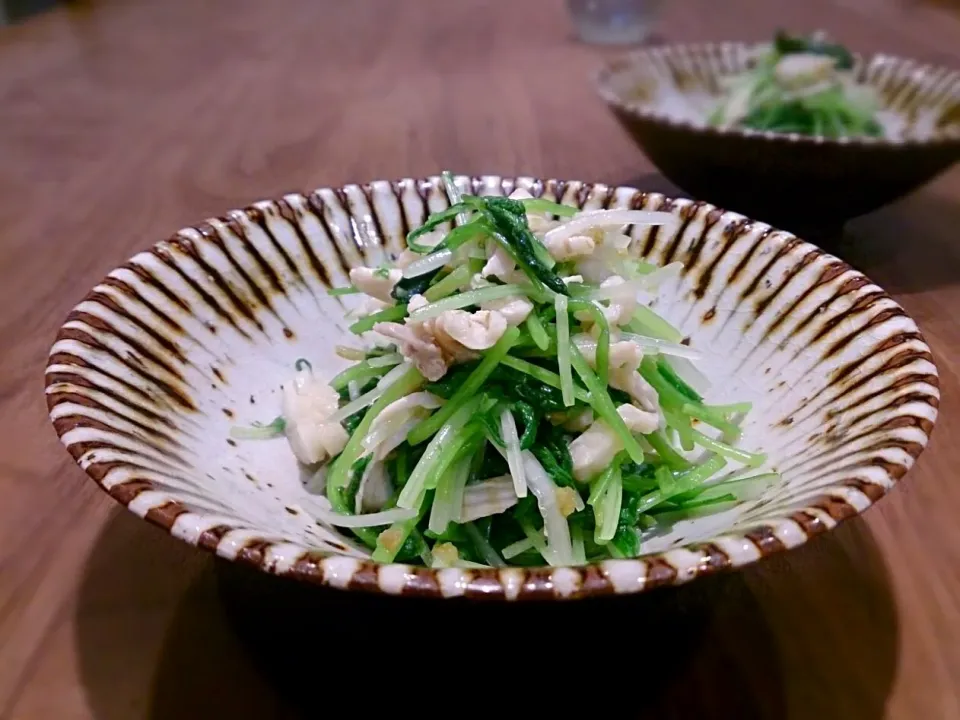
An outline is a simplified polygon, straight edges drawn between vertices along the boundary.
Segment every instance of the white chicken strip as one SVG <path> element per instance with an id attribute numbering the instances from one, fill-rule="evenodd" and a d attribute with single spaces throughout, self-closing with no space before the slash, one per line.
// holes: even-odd
<path id="1" fill-rule="evenodd" d="M 581 482 L 586 482 L 600 473 L 610 465 L 617 453 L 623 450 L 623 444 L 616 432 L 602 419 L 598 419 L 582 434 L 572 441 L 569 448 L 573 464 L 574 477 Z M 645 434 L 653 432 L 659 428 L 659 413 L 647 412 L 631 405 L 624 404 L 617 408 L 618 413 L 632 433 Z"/>
<path id="2" fill-rule="evenodd" d="M 619 368 L 609 372 L 609 381 L 611 386 L 628 394 L 635 403 L 645 410 L 651 412 L 656 412 L 658 408 L 658 393 L 635 369 Z"/>
<path id="3" fill-rule="evenodd" d="M 501 312 L 494 310 L 481 310 L 474 312 L 459 310 L 450 310 L 442 313 L 432 321 L 432 333 L 443 344 L 442 339 L 444 335 L 452 339 L 469 350 L 483 350 L 491 348 L 506 332 L 508 325 L 506 318 Z M 423 324 L 428 324 L 432 320 L 426 320 Z"/>
<path id="4" fill-rule="evenodd" d="M 637 308 L 637 301 L 634 293 L 626 287 L 623 292 L 618 292 L 616 296 L 609 300 L 607 305 L 601 307 L 608 324 L 613 327 L 629 322 Z M 600 288 L 607 289 L 623 285 L 627 282 L 620 275 L 614 275 L 607 278 L 600 283 Z M 592 316 L 584 311 L 579 311 L 575 316 L 579 321 L 588 323 L 592 321 Z"/>
<path id="5" fill-rule="evenodd" d="M 611 342 L 609 353 L 609 382 L 612 387 L 627 393 L 638 406 L 650 412 L 656 412 L 658 408 L 658 393 L 638 372 L 643 356 L 643 352 L 639 345 L 630 341 Z M 596 370 L 596 342 L 588 336 L 580 334 L 573 338 L 589 365 Z"/>
<path id="6" fill-rule="evenodd" d="M 532 311 L 534 307 L 533 303 L 525 297 L 519 296 L 509 296 L 509 297 L 487 302 L 480 306 L 484 310 L 498 311 L 505 319 L 508 326 L 514 327 L 523 323 Z"/>
<path id="7" fill-rule="evenodd" d="M 637 343 L 624 340 L 612 342 L 609 347 L 609 353 L 608 370 L 613 370 L 624 368 L 635 370 L 639 367 L 643 358 L 643 350 Z M 596 341 L 588 335 L 578 334 L 573 339 L 589 365 L 596 370 Z"/>
<path id="8" fill-rule="evenodd" d="M 388 270 L 360 267 L 349 270 L 349 276 L 352 284 L 363 293 L 384 302 L 392 302 L 391 292 L 396 284 L 403 278 L 403 271 L 397 267 Z"/>
<path id="9" fill-rule="evenodd" d="M 555 261 L 561 262 L 572 259 L 584 257 L 593 253 L 597 245 L 595 239 L 588 235 L 575 235 L 571 237 L 554 239 L 545 241 L 546 248 Z"/>
<path id="10" fill-rule="evenodd" d="M 320 463 L 340 453 L 349 439 L 348 432 L 337 422 L 326 421 L 339 408 L 339 394 L 327 384 L 315 378 L 311 372 L 301 372 L 294 381 L 282 386 L 282 412 L 285 422 L 285 434 L 295 455 L 300 462 L 306 464 Z"/>
<path id="11" fill-rule="evenodd" d="M 492 249 L 488 250 L 488 259 L 481 271 L 481 275 L 485 278 L 490 277 L 496 277 L 504 282 L 509 282 L 513 275 L 516 267 L 516 263 L 505 250 L 494 242 L 490 242 L 487 247 Z"/>

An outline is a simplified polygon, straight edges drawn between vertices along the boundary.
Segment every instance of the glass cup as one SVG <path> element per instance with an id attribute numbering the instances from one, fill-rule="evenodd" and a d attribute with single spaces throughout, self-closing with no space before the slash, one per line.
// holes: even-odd
<path id="1" fill-rule="evenodd" d="M 594 44 L 614 45 L 640 44 L 650 36 L 662 4 L 662 0 L 566 0 L 568 9 L 578 35 L 583 42 Z"/>

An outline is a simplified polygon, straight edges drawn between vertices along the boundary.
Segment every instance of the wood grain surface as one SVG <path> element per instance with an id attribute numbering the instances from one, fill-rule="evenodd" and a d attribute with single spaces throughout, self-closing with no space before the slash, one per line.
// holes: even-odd
<path id="1" fill-rule="evenodd" d="M 738 573 L 600 610 L 535 609 L 507 617 L 501 611 L 406 608 L 328 594 L 290 600 L 298 591 L 227 573 L 217 563 L 122 511 L 75 467 L 49 428 L 41 392 L 45 353 L 67 311 L 100 277 L 137 250 L 193 221 L 257 199 L 324 185 L 452 170 L 547 175 L 669 189 L 592 93 L 586 78 L 600 51 L 574 43 L 562 3 L 545 0 L 269 0 L 107 0 L 74 3 L 0 32 L 0 543 L 0 717 L 21 719 L 292 718 L 327 715 L 331 699 L 356 702 L 361 709 L 453 691 L 480 696 L 503 717 L 519 716 L 523 702 L 489 701 L 491 691 L 520 692 L 543 710 L 548 698 L 630 717 L 914 719 L 960 718 L 960 478 L 959 411 L 960 166 L 901 203 L 852 223 L 830 247 L 889 290 L 919 322 L 938 359 L 944 399 L 933 443 L 903 484 L 866 515 L 800 549 Z M 762 39 L 780 25 L 803 31 L 823 27 L 861 51 L 882 50 L 960 66 L 960 16 L 956 3 L 897 0 L 679 0 L 666 3 L 659 33 L 667 40 Z M 414 712 L 461 712 L 470 702 L 432 707 L 418 700 Z M 436 682 L 441 667 L 453 670 L 455 685 Z M 368 690 L 346 692 L 351 679 Z M 550 671 L 533 683 L 533 669 Z"/>

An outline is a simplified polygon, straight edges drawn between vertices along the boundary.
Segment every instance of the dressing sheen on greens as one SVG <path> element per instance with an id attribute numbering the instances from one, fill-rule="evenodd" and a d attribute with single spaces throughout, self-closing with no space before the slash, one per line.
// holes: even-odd
<path id="1" fill-rule="evenodd" d="M 376 561 L 420 563 L 436 567 L 563 566 L 642 555 L 644 538 L 677 522 L 726 508 L 761 493 L 778 476 L 758 471 L 766 456 L 737 446 L 748 403 L 709 405 L 704 399 L 706 380 L 693 367 L 700 353 L 682 341 L 682 334 L 649 307 L 662 283 L 676 280 L 679 265 L 660 268 L 636 259 L 631 229 L 675 222 L 671 214 L 629 210 L 579 210 L 516 190 L 508 197 L 465 195 L 446 172 L 442 178 L 451 204 L 408 235 L 408 247 L 391 267 L 353 269 L 350 287 L 330 291 L 336 297 L 367 296 L 351 317 L 359 347 L 337 347 L 338 354 L 354 363 L 330 380 L 320 379 L 309 362 L 299 361 L 293 379 L 284 385 L 282 415 L 268 425 L 234 429 L 236 438 L 255 439 L 285 436 L 300 463 L 315 469 L 325 488 L 306 508 L 322 524 L 353 533 Z"/>

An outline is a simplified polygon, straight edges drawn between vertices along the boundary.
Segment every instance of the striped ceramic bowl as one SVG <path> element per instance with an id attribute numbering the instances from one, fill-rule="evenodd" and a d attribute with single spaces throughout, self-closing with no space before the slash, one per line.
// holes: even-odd
<path id="1" fill-rule="evenodd" d="M 136 514 L 186 542 L 267 572 L 340 588 L 444 597 L 483 596 L 501 599 L 576 598 L 613 593 L 633 593 L 740 566 L 799 544 L 864 510 L 894 486 L 926 446 L 938 409 L 938 373 L 919 329 L 895 301 L 850 266 L 787 233 L 704 203 L 671 199 L 631 188 L 579 182 L 488 176 L 456 179 L 461 188 L 479 194 L 508 194 L 516 187 L 579 207 L 655 209 L 671 212 L 675 221 L 658 228 L 634 229 L 633 251 L 658 263 L 682 260 L 685 272 L 667 284 L 657 308 L 707 355 L 702 368 L 714 384 L 708 402 L 753 401 L 754 409 L 744 429 L 744 445 L 766 451 L 783 482 L 730 511 L 681 523 L 647 542 L 644 557 L 569 568 L 438 570 L 371 563 L 355 543 L 298 511 L 310 494 L 284 440 L 237 443 L 228 435 L 233 424 L 269 420 L 279 413 L 278 387 L 301 356 L 330 376 L 344 367 L 333 346 L 348 339 L 342 302 L 325 291 L 346 283 L 350 267 L 377 264 L 400 251 L 406 233 L 448 202 L 438 177 L 378 182 L 283 196 L 185 228 L 114 270 L 73 309 L 57 335 L 46 371 L 46 396 L 54 429 L 78 464 L 103 490 Z"/>
<path id="2" fill-rule="evenodd" d="M 623 126 L 663 174 L 688 193 L 739 211 L 792 227 L 831 226 L 880 207 L 912 191 L 960 159 L 960 72 L 885 55 L 857 56 L 854 71 L 858 81 L 874 87 L 882 105 L 877 117 L 886 132 L 883 138 L 860 137 L 832 138 L 709 126 L 705 119 L 721 98 L 721 78 L 744 71 L 759 46 L 736 43 L 662 46 L 633 52 L 610 61 L 595 77 L 595 86 Z"/>

